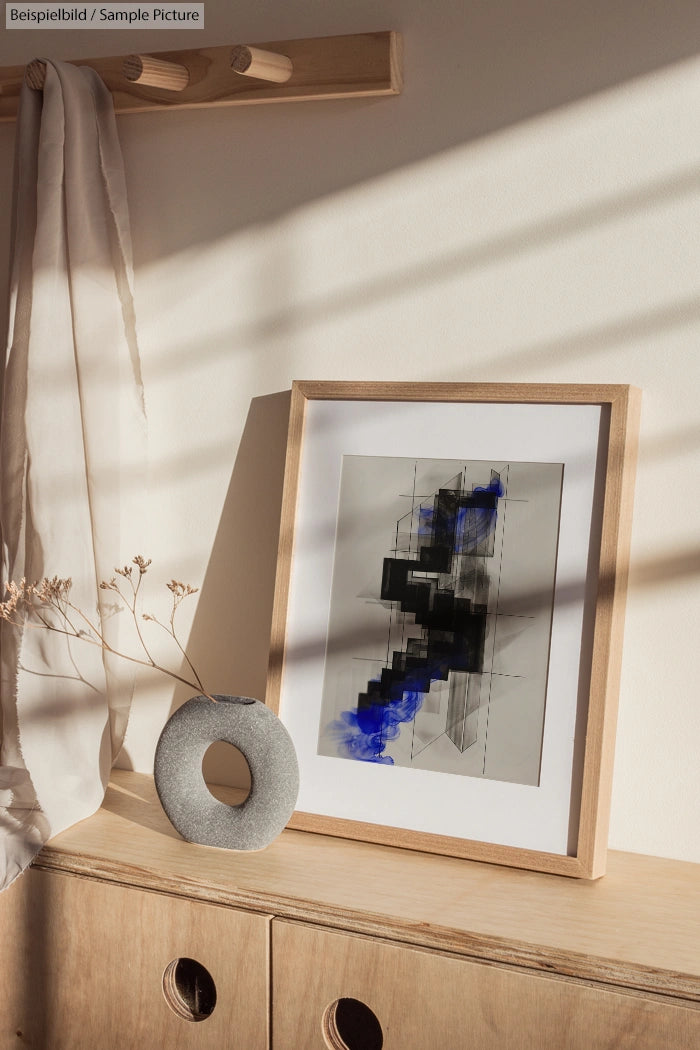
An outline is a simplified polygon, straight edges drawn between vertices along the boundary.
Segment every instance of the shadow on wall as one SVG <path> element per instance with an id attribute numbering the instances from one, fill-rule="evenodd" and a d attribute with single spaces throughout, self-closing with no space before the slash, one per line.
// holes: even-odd
<path id="1" fill-rule="evenodd" d="M 223 359 L 229 354 L 232 340 L 241 345 L 263 345 L 281 333 L 302 333 L 312 325 L 355 314 L 358 310 L 434 289 L 447 282 L 561 243 L 565 240 L 599 230 L 614 222 L 640 215 L 683 198 L 692 199 L 700 192 L 700 172 L 693 169 L 662 180 L 567 211 L 553 214 L 545 220 L 526 223 L 499 236 L 491 236 L 470 247 L 441 253 L 431 252 L 430 260 L 394 268 L 380 277 L 373 275 L 364 282 L 350 281 L 338 291 L 308 297 L 285 307 L 274 302 L 254 320 L 232 325 L 214 345 L 208 339 L 208 353 Z M 556 339 L 502 352 L 498 358 L 499 366 L 509 367 L 523 360 L 535 367 L 561 360 L 563 355 L 580 357 L 593 354 L 614 344 L 674 329 L 695 321 L 700 315 L 700 297 L 692 295 L 664 305 L 634 310 L 609 323 L 589 326 L 568 336 L 557 335 Z M 168 346 L 167 366 L 186 364 L 192 353 L 192 346 L 188 343 L 182 346 Z"/>
<path id="2" fill-rule="evenodd" d="M 700 7 L 695 0 L 670 0 L 665 4 L 640 4 L 634 0 L 589 0 L 507 0 L 499 4 L 466 4 L 461 0 L 442 2 L 438 19 L 433 6 L 421 0 L 403 0 L 397 15 L 390 4 L 329 2 L 296 13 L 273 1 L 263 13 L 257 0 L 241 0 L 234 19 L 220 3 L 208 11 L 207 42 L 214 29 L 222 39 L 255 26 L 258 38 L 357 32 L 394 28 L 404 34 L 406 81 L 402 98 L 199 111 L 125 116 L 119 122 L 131 198 L 137 267 L 195 244 L 209 243 L 243 226 L 274 219 L 310 201 L 572 103 L 696 55 L 700 38 Z M 6 331 L 7 246 L 9 242 L 13 135 L 11 125 L 0 126 L 0 228 L 0 327 Z M 33 46 L 63 59 L 91 53 L 85 35 L 37 33 Z M 122 48 L 121 33 L 100 34 L 99 52 Z M 181 47 L 201 47 L 202 34 L 183 34 Z M 162 187 L 157 197 L 143 189 L 142 182 Z"/>
<path id="3" fill-rule="evenodd" d="M 215 692 L 251 696 L 264 701 L 273 600 L 290 401 L 290 391 L 252 398 L 190 634 L 188 648 L 195 665 L 206 667 L 207 687 Z M 226 772 L 219 773 L 216 752 L 206 766 L 207 778 L 216 783 L 240 783 L 239 771 L 230 769 L 230 752 L 220 748 L 219 760 Z M 182 686 L 176 690 L 170 713 L 192 694 Z"/>
<path id="4" fill-rule="evenodd" d="M 461 0 L 440 4 L 439 19 L 425 0 L 402 0 L 398 15 L 385 5 L 342 5 L 331 0 L 311 17 L 300 13 L 292 35 L 322 35 L 394 28 L 404 35 L 405 85 L 401 98 L 340 101 L 175 113 L 164 120 L 160 114 L 123 118 L 120 122 L 129 178 L 137 188 L 143 178 L 168 184 L 169 191 L 155 202 L 147 196 L 149 212 L 132 215 L 140 232 L 137 265 L 142 265 L 197 244 L 208 243 L 245 226 L 272 221 L 305 204 L 591 96 L 696 55 L 700 38 L 700 6 L 693 0 L 672 0 L 666 5 L 639 4 L 630 0 L 579 2 L 575 0 L 511 0 L 498 4 L 466 4 Z M 260 32 L 279 33 L 289 13 L 275 12 L 273 3 L 259 20 Z M 142 156 L 156 135 L 159 149 L 144 171 Z"/>
<path id="5" fill-rule="evenodd" d="M 206 659 L 208 680 L 216 691 L 234 693 L 265 699 L 265 678 L 270 632 L 290 403 L 290 391 L 252 399 L 217 531 L 190 636 L 189 645 L 196 661 Z"/>

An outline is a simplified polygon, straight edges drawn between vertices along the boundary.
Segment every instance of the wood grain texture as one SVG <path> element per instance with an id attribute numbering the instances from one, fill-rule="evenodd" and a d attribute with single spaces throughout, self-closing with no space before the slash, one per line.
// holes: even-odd
<path id="1" fill-rule="evenodd" d="M 0 896 L 0 969 L 4 999 L 0 1015 L 0 1050 L 29 1046 L 42 1050 L 122 1050 L 126 1047 L 167 1047 L 171 1050 L 238 1045 L 250 1050 L 264 1050 L 268 1045 L 268 918 L 89 880 L 32 870 Z M 217 1001 L 211 1016 L 200 1022 L 182 1019 L 168 1006 L 163 993 L 163 973 L 170 962 L 180 957 L 192 958 L 207 968 L 216 985 Z"/>
<path id="2" fill-rule="evenodd" d="M 278 715 L 284 665 L 285 640 L 291 566 L 294 548 L 294 532 L 305 409 L 307 399 L 300 384 L 294 384 L 291 393 L 284 480 L 280 516 L 280 526 L 270 638 L 270 645 L 265 702 Z"/>
<path id="3" fill-rule="evenodd" d="M 232 50 L 230 61 L 231 67 L 236 73 L 276 83 L 285 83 L 290 79 L 293 69 L 291 60 L 286 56 L 243 45 L 239 45 Z"/>
<path id="4" fill-rule="evenodd" d="M 295 812 L 288 826 L 293 829 L 332 835 L 575 877 L 600 878 L 605 870 L 629 556 L 633 496 L 641 394 L 637 389 L 622 384 L 396 383 L 300 381 L 293 384 L 273 616 L 266 702 L 278 714 L 284 671 L 286 626 L 304 424 L 305 406 L 309 400 L 505 403 L 577 405 L 602 405 L 607 431 L 601 438 L 598 500 L 602 505 L 599 532 L 592 532 L 589 573 L 598 586 L 590 601 L 590 658 L 584 648 L 582 691 L 587 691 L 587 708 L 578 743 L 580 778 L 574 785 L 571 809 L 578 819 L 569 856 L 389 827 L 314 813 Z"/>
<path id="5" fill-rule="evenodd" d="M 363 382 L 300 380 L 292 386 L 306 399 L 389 401 L 416 401 L 449 402 L 469 401 L 483 403 L 516 402 L 550 404 L 589 404 L 608 403 L 627 397 L 631 388 L 625 384 L 500 383 L 418 382 Z"/>
<path id="6" fill-rule="evenodd" d="M 422 1050 L 433 1045 L 445 1050 L 560 1050 L 692 1050 L 700 1044 L 700 1009 L 656 998 L 636 996 L 597 986 L 506 969 L 413 950 L 365 938 L 353 937 L 274 920 L 272 924 L 272 1026 L 274 1050 L 325 1050 L 321 1021 L 327 1006 L 340 997 L 352 997 L 368 1005 L 382 1025 L 384 1050 Z M 358 1050 L 363 1044 L 359 1040 L 350 1050 Z"/>
<path id="7" fill-rule="evenodd" d="M 149 776 L 115 770 L 103 807 L 95 816 L 53 838 L 35 863 L 45 869 L 73 873 L 111 882 L 376 936 L 416 946 L 654 992 L 700 1001 L 700 869 L 699 865 L 621 853 L 609 853 L 607 876 L 597 881 L 580 880 L 287 830 L 262 853 L 238 854 L 183 842 L 164 816 Z"/>
<path id="8" fill-rule="evenodd" d="M 185 66 L 169 62 L 147 55 L 134 54 L 126 57 L 123 62 L 122 71 L 124 78 L 130 82 L 156 88 L 160 90 L 181 91 L 186 87 L 189 81 L 189 72 Z"/>
<path id="9" fill-rule="evenodd" d="M 173 109 L 377 96 L 396 94 L 401 91 L 401 39 L 394 31 L 318 38 L 265 42 L 249 46 L 289 56 L 293 66 L 292 76 L 285 84 L 272 84 L 239 76 L 230 67 L 231 46 L 160 52 L 153 57 L 185 67 L 189 75 L 189 84 L 176 94 L 161 94 L 157 88 L 127 81 L 123 75 L 124 56 L 75 60 L 73 64 L 90 66 L 97 71 L 113 95 L 115 111 L 119 113 Z M 0 68 L 0 120 L 15 120 L 19 95 L 24 75 L 24 66 Z"/>
<path id="10" fill-rule="evenodd" d="M 610 414 L 602 524 L 598 565 L 598 589 L 594 628 L 593 647 L 577 852 L 588 864 L 590 876 L 596 877 L 604 873 L 607 846 L 624 629 L 624 618 L 629 571 L 629 559 L 635 474 L 637 458 L 641 393 L 633 387 L 610 399 Z"/>

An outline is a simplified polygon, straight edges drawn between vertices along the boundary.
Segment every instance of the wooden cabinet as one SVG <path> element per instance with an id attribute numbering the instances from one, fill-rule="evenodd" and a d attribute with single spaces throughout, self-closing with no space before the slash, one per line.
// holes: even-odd
<path id="1" fill-rule="evenodd" d="M 166 1047 L 170 1050 L 234 1045 L 250 1050 L 267 1048 L 269 918 L 262 916 L 59 873 L 32 870 L 0 897 L 0 935 L 4 1000 L 0 1016 L 0 1046 L 5 1050 L 27 1046 L 44 1050 L 115 1050 L 119 1048 Z M 208 989 L 207 973 L 215 987 L 215 1003 Z M 204 1024 L 193 1020 L 202 1013 Z"/>
<path id="2" fill-rule="evenodd" d="M 341 997 L 350 997 L 368 1006 L 380 1024 L 385 1050 L 438 1047 L 442 1050 L 530 1050 L 659 1050 L 700 1047 L 700 1011 L 655 997 L 634 995 L 586 982 L 471 961 L 462 958 L 276 920 L 272 923 L 273 978 L 273 1029 L 278 1050 L 326 1050 L 321 1027 L 329 1007 Z M 365 1050 L 360 1015 L 356 1050 Z"/>
<path id="3" fill-rule="evenodd" d="M 700 866 L 612 852 L 604 879 L 587 882 L 289 831 L 260 854 L 236 854 L 183 842 L 161 812 L 150 778 L 116 771 L 100 812 L 49 842 L 32 869 L 0 897 L 0 969 L 4 1001 L 0 1016 L 0 1050 L 27 1046 L 39 1050 L 122 1050 L 127 1047 L 210 1048 L 214 1050 L 433 1050 L 696 1050 L 700 1045 Z"/>

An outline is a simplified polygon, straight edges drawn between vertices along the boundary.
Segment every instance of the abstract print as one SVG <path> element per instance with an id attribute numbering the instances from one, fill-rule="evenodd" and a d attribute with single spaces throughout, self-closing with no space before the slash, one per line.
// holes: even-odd
<path id="1" fill-rule="evenodd" d="M 536 784 L 539 773 L 562 473 L 562 465 L 448 461 L 348 456 L 343 460 L 318 753 L 334 757 Z M 366 586 L 356 585 L 366 575 Z"/>

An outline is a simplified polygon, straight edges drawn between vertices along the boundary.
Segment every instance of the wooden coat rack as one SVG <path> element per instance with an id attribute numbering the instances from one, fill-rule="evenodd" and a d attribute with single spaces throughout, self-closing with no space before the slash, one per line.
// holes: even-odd
<path id="1" fill-rule="evenodd" d="M 402 85 L 400 36 L 394 32 L 373 33 L 163 52 L 155 54 L 74 60 L 73 64 L 90 66 L 98 73 L 112 93 L 116 113 L 265 103 L 376 96 L 400 93 Z M 26 66 L 0 68 L 0 120 L 12 120 L 16 117 L 20 92 L 25 76 L 29 85 L 39 91 L 43 86 L 46 64 L 38 58 Z"/>

